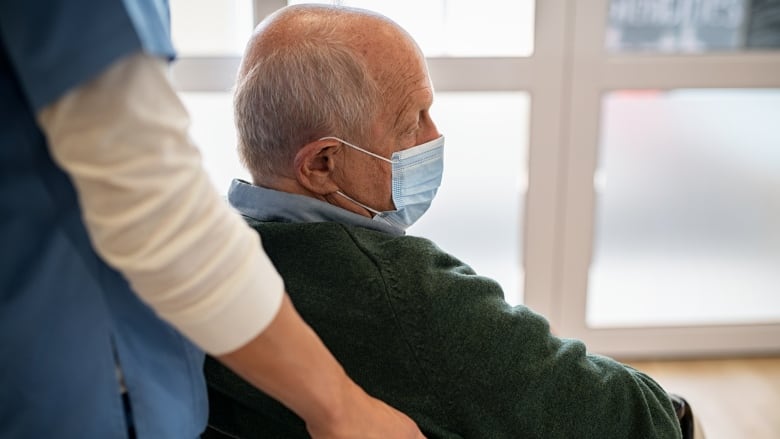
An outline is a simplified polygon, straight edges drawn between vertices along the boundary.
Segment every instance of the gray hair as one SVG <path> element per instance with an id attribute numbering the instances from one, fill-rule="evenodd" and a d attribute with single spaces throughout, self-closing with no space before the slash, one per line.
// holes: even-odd
<path id="1" fill-rule="evenodd" d="M 275 175 L 291 166 L 296 153 L 304 145 L 325 136 L 337 136 L 359 144 L 367 143 L 373 121 L 381 105 L 379 88 L 370 75 L 365 62 L 345 40 L 336 36 L 335 27 L 311 32 L 317 33 L 250 58 L 251 66 L 243 66 L 242 71 L 246 73 L 239 78 L 234 93 L 234 108 L 238 137 L 239 156 L 253 177 Z"/>

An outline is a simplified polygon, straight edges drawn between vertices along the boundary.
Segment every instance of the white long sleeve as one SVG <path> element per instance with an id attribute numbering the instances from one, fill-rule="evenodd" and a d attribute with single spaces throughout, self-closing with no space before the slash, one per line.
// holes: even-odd
<path id="1" fill-rule="evenodd" d="M 166 77 L 166 62 L 147 55 L 138 54 L 120 60 L 97 78 L 72 91 L 39 113 L 39 122 L 47 137 L 53 158 L 72 178 L 78 193 L 83 216 L 94 246 L 102 257 L 125 276 L 139 296 L 160 315 L 206 351 L 216 355 L 230 352 L 242 346 L 265 329 L 278 312 L 284 293 L 283 282 L 262 249 L 257 233 L 250 229 L 216 192 L 202 167 L 200 154 L 187 135 L 189 117 Z"/>

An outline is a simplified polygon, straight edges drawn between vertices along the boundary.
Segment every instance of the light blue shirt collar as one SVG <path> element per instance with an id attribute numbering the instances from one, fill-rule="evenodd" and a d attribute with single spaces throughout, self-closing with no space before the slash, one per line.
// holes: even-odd
<path id="1" fill-rule="evenodd" d="M 396 236 L 401 236 L 406 233 L 403 229 L 373 220 L 311 197 L 283 192 L 252 185 L 239 179 L 233 179 L 228 192 L 228 200 L 231 206 L 237 210 L 243 215 L 262 221 L 290 222 L 295 223 L 328 222 L 335 222 L 347 225 L 362 227 L 390 234 Z"/>

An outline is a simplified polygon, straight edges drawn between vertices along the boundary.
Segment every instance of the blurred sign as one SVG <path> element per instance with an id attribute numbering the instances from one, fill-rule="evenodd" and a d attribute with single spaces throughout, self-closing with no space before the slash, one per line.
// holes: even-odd
<path id="1" fill-rule="evenodd" d="M 612 50 L 625 51 L 696 52 L 704 51 L 738 49 L 744 45 L 745 26 L 747 21 L 749 0 L 612 0 L 610 4 L 607 38 L 607 47 Z"/>

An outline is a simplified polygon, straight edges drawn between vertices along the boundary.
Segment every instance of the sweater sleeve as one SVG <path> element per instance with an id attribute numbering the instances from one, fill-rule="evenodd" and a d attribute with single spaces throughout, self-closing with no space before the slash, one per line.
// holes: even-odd
<path id="1" fill-rule="evenodd" d="M 39 121 L 49 143 L 52 156 L 73 180 L 90 237 L 99 254 L 126 277 L 138 295 L 158 313 L 207 352 L 220 354 L 237 349 L 261 332 L 275 318 L 284 294 L 282 280 L 261 248 L 258 237 L 218 195 L 202 167 L 200 153 L 187 136 L 189 118 L 168 81 L 165 61 L 149 55 L 137 54 L 120 60 L 95 79 L 69 92 L 39 113 Z"/>
<path id="2" fill-rule="evenodd" d="M 406 311 L 398 314 L 405 321 L 404 325 L 430 380 L 434 380 L 451 419 L 456 421 L 462 437 L 516 438 L 676 438 L 681 436 L 679 425 L 666 392 L 648 376 L 609 358 L 588 354 L 583 342 L 557 338 L 551 334 L 546 320 L 523 306 L 511 307 L 505 302 L 499 284 L 489 279 L 475 275 L 471 269 L 426 241 L 410 238 L 405 246 L 387 259 L 408 262 L 394 265 L 406 274 L 393 277 L 400 280 L 393 288 L 397 307 Z M 401 300 L 410 290 L 422 299 L 418 308 L 408 309 L 408 300 Z"/>

